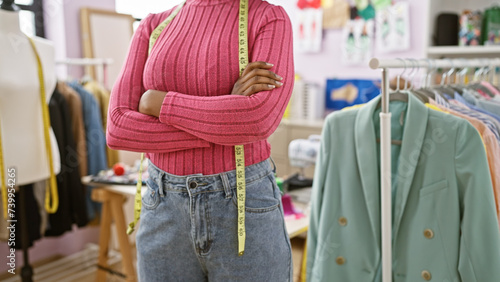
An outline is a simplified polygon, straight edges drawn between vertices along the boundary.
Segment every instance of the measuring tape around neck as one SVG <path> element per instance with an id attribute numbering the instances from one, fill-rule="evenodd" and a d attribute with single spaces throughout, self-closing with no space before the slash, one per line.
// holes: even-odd
<path id="1" fill-rule="evenodd" d="M 244 146 L 238 144 L 235 148 L 236 171 L 237 181 L 237 204 L 238 208 L 237 217 L 238 249 L 238 255 L 241 256 L 244 254 L 246 234 L 245 223 L 245 208 L 246 192 Z M 248 0 L 240 0 L 239 13 L 238 15 L 239 21 L 238 29 L 239 43 L 238 53 L 239 57 L 239 72 L 241 76 L 248 63 Z M 142 177 L 142 164 L 145 153 L 141 153 L 141 162 L 139 170 L 139 178 L 137 184 L 134 207 L 134 221 L 130 223 L 126 233 L 131 234 L 140 218 L 140 214 L 142 205 L 141 199 Z M 148 54 L 150 53 L 155 43 L 165 28 L 179 12 L 185 3 L 183 2 L 177 6 L 177 7 L 152 33 L 150 37 Z"/>
<path id="2" fill-rule="evenodd" d="M 246 190 L 245 165 L 244 152 L 244 145 L 237 145 L 235 148 L 236 172 L 237 178 L 237 183 L 238 223 L 238 253 L 240 257 L 244 254 L 246 234 L 245 223 L 245 212 Z M 248 54 L 248 0 L 240 0 L 239 17 L 239 65 L 240 77 L 249 63 Z"/>

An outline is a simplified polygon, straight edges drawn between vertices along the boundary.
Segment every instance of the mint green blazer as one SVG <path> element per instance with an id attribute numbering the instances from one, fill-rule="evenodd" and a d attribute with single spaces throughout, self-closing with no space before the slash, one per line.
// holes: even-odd
<path id="1" fill-rule="evenodd" d="M 448 114 L 429 109 L 411 94 L 408 103 L 390 102 L 393 115 L 393 138 L 399 133 L 402 138 L 402 146 L 393 145 L 393 281 L 435 281 L 500 282 L 500 234 L 496 216 L 493 190 L 483 143 L 477 131 L 467 121 Z M 376 136 L 379 96 L 361 108 L 333 113 L 327 117 L 322 134 L 322 142 L 315 173 L 312 196 L 311 217 L 307 240 L 307 281 L 323 281 L 356 282 L 381 281 L 381 263 L 379 151 Z"/>

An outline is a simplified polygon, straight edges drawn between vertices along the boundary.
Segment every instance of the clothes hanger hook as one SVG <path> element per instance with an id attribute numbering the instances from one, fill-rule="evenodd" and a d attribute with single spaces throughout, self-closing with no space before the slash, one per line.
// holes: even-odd
<path id="1" fill-rule="evenodd" d="M 404 71 L 397 76 L 396 89 L 397 87 L 396 91 L 400 91 L 401 90 L 400 87 L 400 80 L 402 75 L 406 72 L 407 68 L 406 62 L 405 60 L 401 58 L 397 58 L 397 60 L 399 60 L 403 63 L 404 67 Z"/>
<path id="2" fill-rule="evenodd" d="M 475 83 L 476 82 L 479 80 L 481 73 L 482 75 L 483 69 L 482 67 L 478 67 L 475 72 L 474 75 L 473 79 Z"/>
<path id="3" fill-rule="evenodd" d="M 470 66 L 470 64 L 468 60 L 464 59 L 460 59 L 462 62 L 463 66 L 464 66 L 460 72 L 457 72 L 457 75 L 459 75 L 459 83 L 461 83 L 465 85 L 465 78 L 467 73 L 468 73 Z"/>
<path id="4" fill-rule="evenodd" d="M 451 66 L 451 67 L 450 71 L 446 72 L 443 72 L 442 79 L 440 85 L 443 86 L 445 85 L 445 80 L 451 76 L 452 73 L 453 75 L 454 69 L 455 71 L 454 65 L 452 60 L 448 58 L 445 58 L 445 60 L 449 61 Z"/>
<path id="5" fill-rule="evenodd" d="M 410 77 L 409 79 L 411 83 L 408 86 L 408 88 L 405 87 L 405 90 L 409 90 L 413 89 L 414 84 L 414 80 L 415 76 L 420 68 L 418 66 L 418 62 L 416 59 L 408 58 L 407 60 L 411 63 L 412 67 L 412 70 L 409 76 Z M 405 85 L 406 87 L 406 82 Z"/>
<path id="6" fill-rule="evenodd" d="M 437 73 L 438 69 L 437 61 L 434 59 L 432 59 L 433 69 L 431 73 Z M 429 82 L 429 87 L 431 86 L 432 78 L 431 79 Z"/>
<path id="7" fill-rule="evenodd" d="M 455 71 L 456 69 L 455 65 L 454 64 L 453 60 L 452 60 L 448 58 L 448 61 L 449 59 L 451 65 L 451 69 L 448 71 L 447 76 L 447 85 L 450 85 L 451 83 L 451 77 Z"/>
<path id="8" fill-rule="evenodd" d="M 411 70 L 408 76 L 410 80 L 413 76 L 415 68 L 415 66 L 414 66 L 412 61 L 410 60 L 412 59 L 404 59 L 409 62 L 410 65 L 411 63 Z M 405 79 L 405 83 L 403 91 L 404 89 L 405 91 L 409 89 L 408 80 L 409 79 Z"/>
<path id="9" fill-rule="evenodd" d="M 428 87 L 428 82 L 430 78 L 432 70 L 431 65 L 431 60 L 427 58 L 426 59 L 422 59 L 427 62 L 426 69 L 426 74 L 424 78 L 424 82 L 423 87 Z"/>
<path id="10" fill-rule="evenodd" d="M 412 90 L 415 89 L 415 82 L 414 84 L 413 80 L 418 73 L 419 73 L 421 68 L 418 60 L 416 59 L 411 59 L 414 61 L 416 68 L 417 68 L 415 73 L 412 79 L 412 86 L 411 88 Z"/>

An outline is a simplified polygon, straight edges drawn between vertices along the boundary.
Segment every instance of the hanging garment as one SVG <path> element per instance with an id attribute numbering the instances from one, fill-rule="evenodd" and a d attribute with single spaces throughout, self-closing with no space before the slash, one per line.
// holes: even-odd
<path id="1" fill-rule="evenodd" d="M 469 116 L 474 117 L 479 119 L 489 127 L 497 138 L 500 143 L 500 122 L 498 121 L 490 115 L 470 108 L 463 103 L 459 101 L 459 95 L 457 95 L 457 99 L 449 99 L 450 108 L 454 109 Z"/>
<path id="2" fill-rule="evenodd" d="M 403 119 L 402 143 L 399 156 L 394 155 L 392 161 L 396 163 L 396 175 L 393 179 L 394 204 L 393 223 L 393 281 L 420 281 L 424 275 L 434 281 L 496 281 L 500 275 L 500 233 L 497 222 L 493 192 L 484 145 L 477 131 L 465 120 L 429 109 L 410 94 L 407 106 L 391 107 L 392 114 Z M 363 107 L 331 114 L 327 117 L 322 135 L 322 143 L 313 184 L 311 218 L 308 234 L 307 257 L 307 281 L 377 281 L 380 277 L 381 258 L 380 225 L 379 167 L 374 117 L 380 96 Z"/>
<path id="3" fill-rule="evenodd" d="M 110 92 L 102 86 L 102 85 L 95 81 L 90 81 L 84 84 L 84 89 L 93 95 L 96 100 L 101 111 L 102 122 L 104 131 L 105 132 L 107 128 L 107 118 L 110 96 Z M 118 151 L 113 150 L 106 146 L 107 158 L 108 163 L 108 167 L 112 167 L 115 164 L 119 162 Z"/>
<path id="4" fill-rule="evenodd" d="M 449 101 L 442 99 L 440 95 L 436 94 L 436 101 L 438 104 L 470 117 L 478 119 L 482 122 L 487 125 L 489 129 L 493 132 L 496 138 L 500 141 L 500 125 L 495 119 L 488 115 L 477 111 L 472 110 L 464 104 L 459 102 L 456 100 L 451 98 L 450 96 L 444 95 Z M 455 96 L 459 96 L 457 93 Z"/>
<path id="5" fill-rule="evenodd" d="M 494 86 L 490 83 L 486 81 L 481 81 L 480 84 L 486 88 L 491 94 L 496 96 L 500 95 L 500 90 L 499 90 Z"/>
<path id="6" fill-rule="evenodd" d="M 462 96 L 458 95 L 455 96 L 455 99 L 459 102 L 465 105 L 469 108 L 482 113 L 490 116 L 499 122 L 500 122 L 500 104 L 492 101 L 485 100 L 481 98 L 478 98 L 473 94 L 475 91 L 467 89 L 464 89 Z"/>
<path id="7" fill-rule="evenodd" d="M 482 138 L 486 150 L 488 162 L 495 200 L 497 216 L 499 220 L 499 227 L 500 225 L 500 146 L 491 130 L 483 123 L 479 120 L 454 111 L 450 109 L 447 109 L 442 106 L 438 105 L 433 99 L 429 99 L 429 103 L 433 106 L 445 112 L 464 119 L 470 122 L 476 129 Z"/>
<path id="8" fill-rule="evenodd" d="M 33 243 L 41 238 L 40 228 L 41 220 L 39 212 L 39 208 L 35 198 L 33 188 L 33 184 L 26 185 L 20 186 L 18 190 L 15 194 L 16 204 L 14 209 L 15 211 L 15 217 L 12 219 L 18 222 L 14 222 L 15 226 L 15 249 L 22 249 L 22 238 L 25 231 L 21 223 L 23 221 L 27 222 L 28 241 L 28 245 L 26 248 L 33 246 Z M 24 203 L 25 203 L 24 208 L 21 204 L 20 195 L 19 189 L 24 189 L 25 196 Z M 21 218 L 21 208 L 23 209 L 25 214 L 24 218 Z"/>
<path id="9" fill-rule="evenodd" d="M 76 151 L 76 147 L 71 128 L 71 119 L 66 101 L 56 88 L 53 93 L 49 104 L 50 118 L 51 124 L 58 143 L 61 160 L 61 172 L 57 175 L 57 179 L 59 198 L 59 207 L 56 213 L 49 215 L 49 222 L 48 227 L 45 233 L 46 236 L 59 236 L 72 229 L 72 224 L 76 223 L 79 227 L 84 226 L 88 223 L 86 206 L 85 205 L 85 191 L 80 179 L 80 172 L 78 159 Z"/>
<path id="10" fill-rule="evenodd" d="M 40 234 L 45 234 L 45 233 L 48 228 L 49 221 L 48 214 L 45 208 L 45 202 L 46 184 L 46 180 L 42 180 L 33 184 L 33 186 L 34 196 L 39 208 L 40 220 Z"/>
<path id="11" fill-rule="evenodd" d="M 78 154 L 78 159 L 80 166 L 80 176 L 84 176 L 88 175 L 87 162 L 87 148 L 85 130 L 83 119 L 82 106 L 82 102 L 80 97 L 77 92 L 65 83 L 63 82 L 58 82 L 57 87 L 58 91 L 63 95 L 66 100 L 69 107 L 69 111 L 72 123 L 71 126 Z"/>
<path id="12" fill-rule="evenodd" d="M 82 101 L 82 108 L 84 120 L 86 138 L 87 148 L 87 152 L 88 174 L 94 175 L 107 168 L 107 160 L 105 148 L 106 148 L 106 141 L 102 125 L 100 110 L 94 97 L 89 93 L 77 82 L 74 81 L 68 84 L 71 87 L 79 94 Z M 92 187 L 87 185 L 87 205 L 88 217 L 91 221 L 96 216 L 96 212 L 100 211 L 100 205 L 90 199 Z"/>

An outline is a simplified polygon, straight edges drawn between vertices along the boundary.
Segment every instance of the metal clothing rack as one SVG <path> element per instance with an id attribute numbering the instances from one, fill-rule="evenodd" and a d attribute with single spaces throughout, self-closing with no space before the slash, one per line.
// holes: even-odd
<path id="1" fill-rule="evenodd" d="M 65 58 L 67 59 L 56 60 L 56 64 L 60 65 L 64 65 L 83 66 L 86 68 L 86 74 L 91 73 L 88 68 L 93 66 L 96 67 L 96 77 L 95 79 L 105 87 L 109 89 L 107 71 L 108 66 L 113 63 L 113 59 L 107 58 Z"/>
<path id="2" fill-rule="evenodd" d="M 373 58 L 368 65 L 373 69 L 381 69 L 382 73 L 381 104 L 380 122 L 381 140 L 381 189 L 380 193 L 381 201 L 381 228 L 382 262 L 382 282 L 392 282 L 392 218 L 391 209 L 392 205 L 391 170 L 391 114 L 389 110 L 390 93 L 389 90 L 389 69 L 397 69 L 417 68 L 421 69 L 442 68 L 450 69 L 461 68 L 479 68 L 490 67 L 490 80 L 495 76 L 495 68 L 500 66 L 500 59 L 441 59 L 437 60 L 427 59 L 420 60 L 408 59 L 381 59 Z"/>

